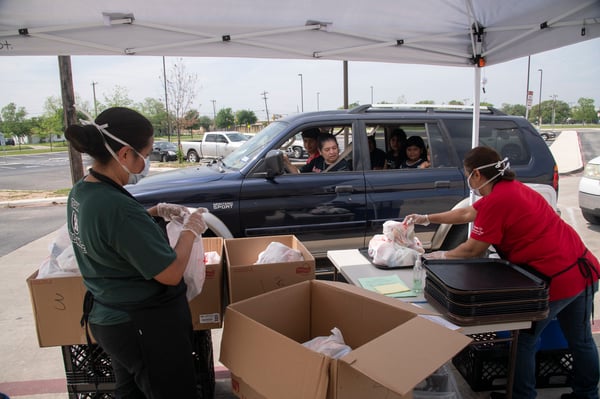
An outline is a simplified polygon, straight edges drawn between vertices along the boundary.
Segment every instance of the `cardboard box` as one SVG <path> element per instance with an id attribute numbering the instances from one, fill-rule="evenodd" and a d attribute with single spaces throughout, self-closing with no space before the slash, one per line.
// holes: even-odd
<path id="1" fill-rule="evenodd" d="M 441 366 L 470 342 L 470 338 L 419 316 L 432 313 L 410 304 L 343 283 L 312 280 L 290 286 L 229 305 L 226 310 L 221 346 L 220 361 L 231 370 L 233 392 L 240 398 L 370 399 L 411 397 L 412 389 Z M 306 348 L 300 344 L 318 336 L 328 336 L 332 327 L 338 327 L 352 350 L 348 355 L 336 360 Z"/>
<path id="2" fill-rule="evenodd" d="M 194 330 L 204 330 L 221 328 L 224 305 L 223 296 L 223 288 L 224 284 L 223 277 L 223 238 L 220 237 L 216 238 L 203 238 L 203 242 L 204 252 L 216 251 L 222 259 L 218 264 L 206 264 L 206 270 L 205 281 L 201 293 L 189 302 Z"/>
<path id="3" fill-rule="evenodd" d="M 229 297 L 230 303 L 232 303 L 280 288 L 315 278 L 315 259 L 302 243 L 293 235 L 225 239 L 224 246 L 227 260 Z M 271 242 L 279 242 L 302 253 L 304 261 L 264 264 L 255 264 L 260 253 L 265 250 Z"/>
<path id="4" fill-rule="evenodd" d="M 85 330 L 81 327 L 80 322 L 82 316 L 83 300 L 86 289 L 80 276 L 37 279 L 38 270 L 26 279 L 29 290 L 34 315 L 39 346 L 43 347 L 82 344 L 87 344 Z"/>
<path id="5" fill-rule="evenodd" d="M 38 270 L 26 279 L 29 289 L 36 327 L 39 346 L 44 347 L 87 344 L 85 331 L 80 324 L 82 314 L 83 300 L 86 289 L 80 276 L 37 279 Z M 202 292 L 189 302 L 192 315 L 193 326 L 195 330 L 203 330 L 221 327 L 223 310 L 223 257 L 223 238 L 203 238 L 204 252 L 215 251 L 221 255 L 221 262 L 217 264 L 206 265 L 206 276 Z"/>

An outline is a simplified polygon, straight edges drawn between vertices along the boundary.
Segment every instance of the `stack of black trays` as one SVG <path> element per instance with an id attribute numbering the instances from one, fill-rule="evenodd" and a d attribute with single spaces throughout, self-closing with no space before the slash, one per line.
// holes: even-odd
<path id="1" fill-rule="evenodd" d="M 504 260 L 485 258 L 482 259 L 444 260 L 425 260 L 426 282 L 424 293 L 428 302 L 455 324 L 467 326 L 500 322 L 543 320 L 548 314 L 548 288 L 545 281 L 522 268 Z"/>

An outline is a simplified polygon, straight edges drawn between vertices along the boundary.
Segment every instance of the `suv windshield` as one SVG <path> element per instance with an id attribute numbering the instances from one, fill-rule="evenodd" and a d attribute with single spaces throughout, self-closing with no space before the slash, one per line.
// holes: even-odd
<path id="1" fill-rule="evenodd" d="M 254 136 L 253 140 L 248 140 L 236 150 L 223 159 L 223 163 L 229 168 L 239 170 L 254 159 L 266 146 L 274 140 L 280 132 L 287 128 L 288 123 L 279 121 L 275 121 Z"/>

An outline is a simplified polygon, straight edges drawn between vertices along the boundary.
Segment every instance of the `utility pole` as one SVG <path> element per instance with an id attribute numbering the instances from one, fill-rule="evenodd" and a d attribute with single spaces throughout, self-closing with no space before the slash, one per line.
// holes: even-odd
<path id="1" fill-rule="evenodd" d="M 213 129 L 216 128 L 216 100 L 211 100 L 211 101 L 213 105 Z"/>
<path id="2" fill-rule="evenodd" d="M 268 92 L 264 91 L 261 94 L 265 103 L 265 108 L 267 120 L 267 124 L 270 123 L 270 119 L 268 110 L 267 101 L 267 96 Z"/>
<path id="3" fill-rule="evenodd" d="M 317 111 L 319 111 L 319 98 L 320 92 L 318 92 L 316 93 L 317 97 Z"/>
<path id="4" fill-rule="evenodd" d="M 65 127 L 77 123 L 77 118 L 76 111 L 73 105 L 75 102 L 75 97 L 73 87 L 71 60 L 70 56 L 58 56 L 60 80 Z M 83 167 L 82 155 L 69 144 L 69 155 L 72 183 L 74 184 L 84 176 Z"/>
<path id="5" fill-rule="evenodd" d="M 95 116 L 96 118 L 98 114 L 97 110 L 97 106 L 96 93 L 95 86 L 99 83 L 97 82 L 92 82 L 91 84 L 93 88 L 93 96 L 94 104 Z"/>

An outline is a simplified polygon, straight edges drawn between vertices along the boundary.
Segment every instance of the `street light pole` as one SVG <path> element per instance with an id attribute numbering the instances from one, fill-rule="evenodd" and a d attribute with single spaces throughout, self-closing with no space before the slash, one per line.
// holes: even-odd
<path id="1" fill-rule="evenodd" d="M 301 73 L 297 75 L 300 77 L 301 99 L 301 112 L 304 112 L 303 101 L 303 75 Z"/>
<path id="2" fill-rule="evenodd" d="M 371 104 L 373 104 L 373 86 L 370 86 L 371 94 Z"/>
<path id="3" fill-rule="evenodd" d="M 168 141 L 170 141 L 171 129 L 170 118 L 169 116 L 168 97 L 167 83 L 166 72 L 165 58 L 163 55 L 162 59 L 163 67 L 163 81 L 164 85 L 165 101 L 165 108 L 167 127 L 167 135 Z"/>
<path id="4" fill-rule="evenodd" d="M 319 98 L 320 92 L 318 92 L 316 93 L 317 97 L 317 111 L 319 111 Z"/>
<path id="5" fill-rule="evenodd" d="M 543 71 L 542 68 L 537 70 L 540 72 L 539 97 L 538 112 L 539 116 L 538 129 L 540 129 L 541 131 L 542 121 L 541 103 L 542 93 Z"/>
<path id="6" fill-rule="evenodd" d="M 555 108 L 557 95 L 555 94 L 551 95 L 553 96 L 549 96 L 553 99 L 552 110 L 552 127 L 554 130 L 555 124 Z"/>
<path id="7" fill-rule="evenodd" d="M 97 106 L 96 95 L 95 86 L 99 83 L 97 82 L 92 82 L 91 84 L 93 88 L 93 96 L 94 104 L 95 116 L 96 118 L 98 114 L 97 111 Z"/>

